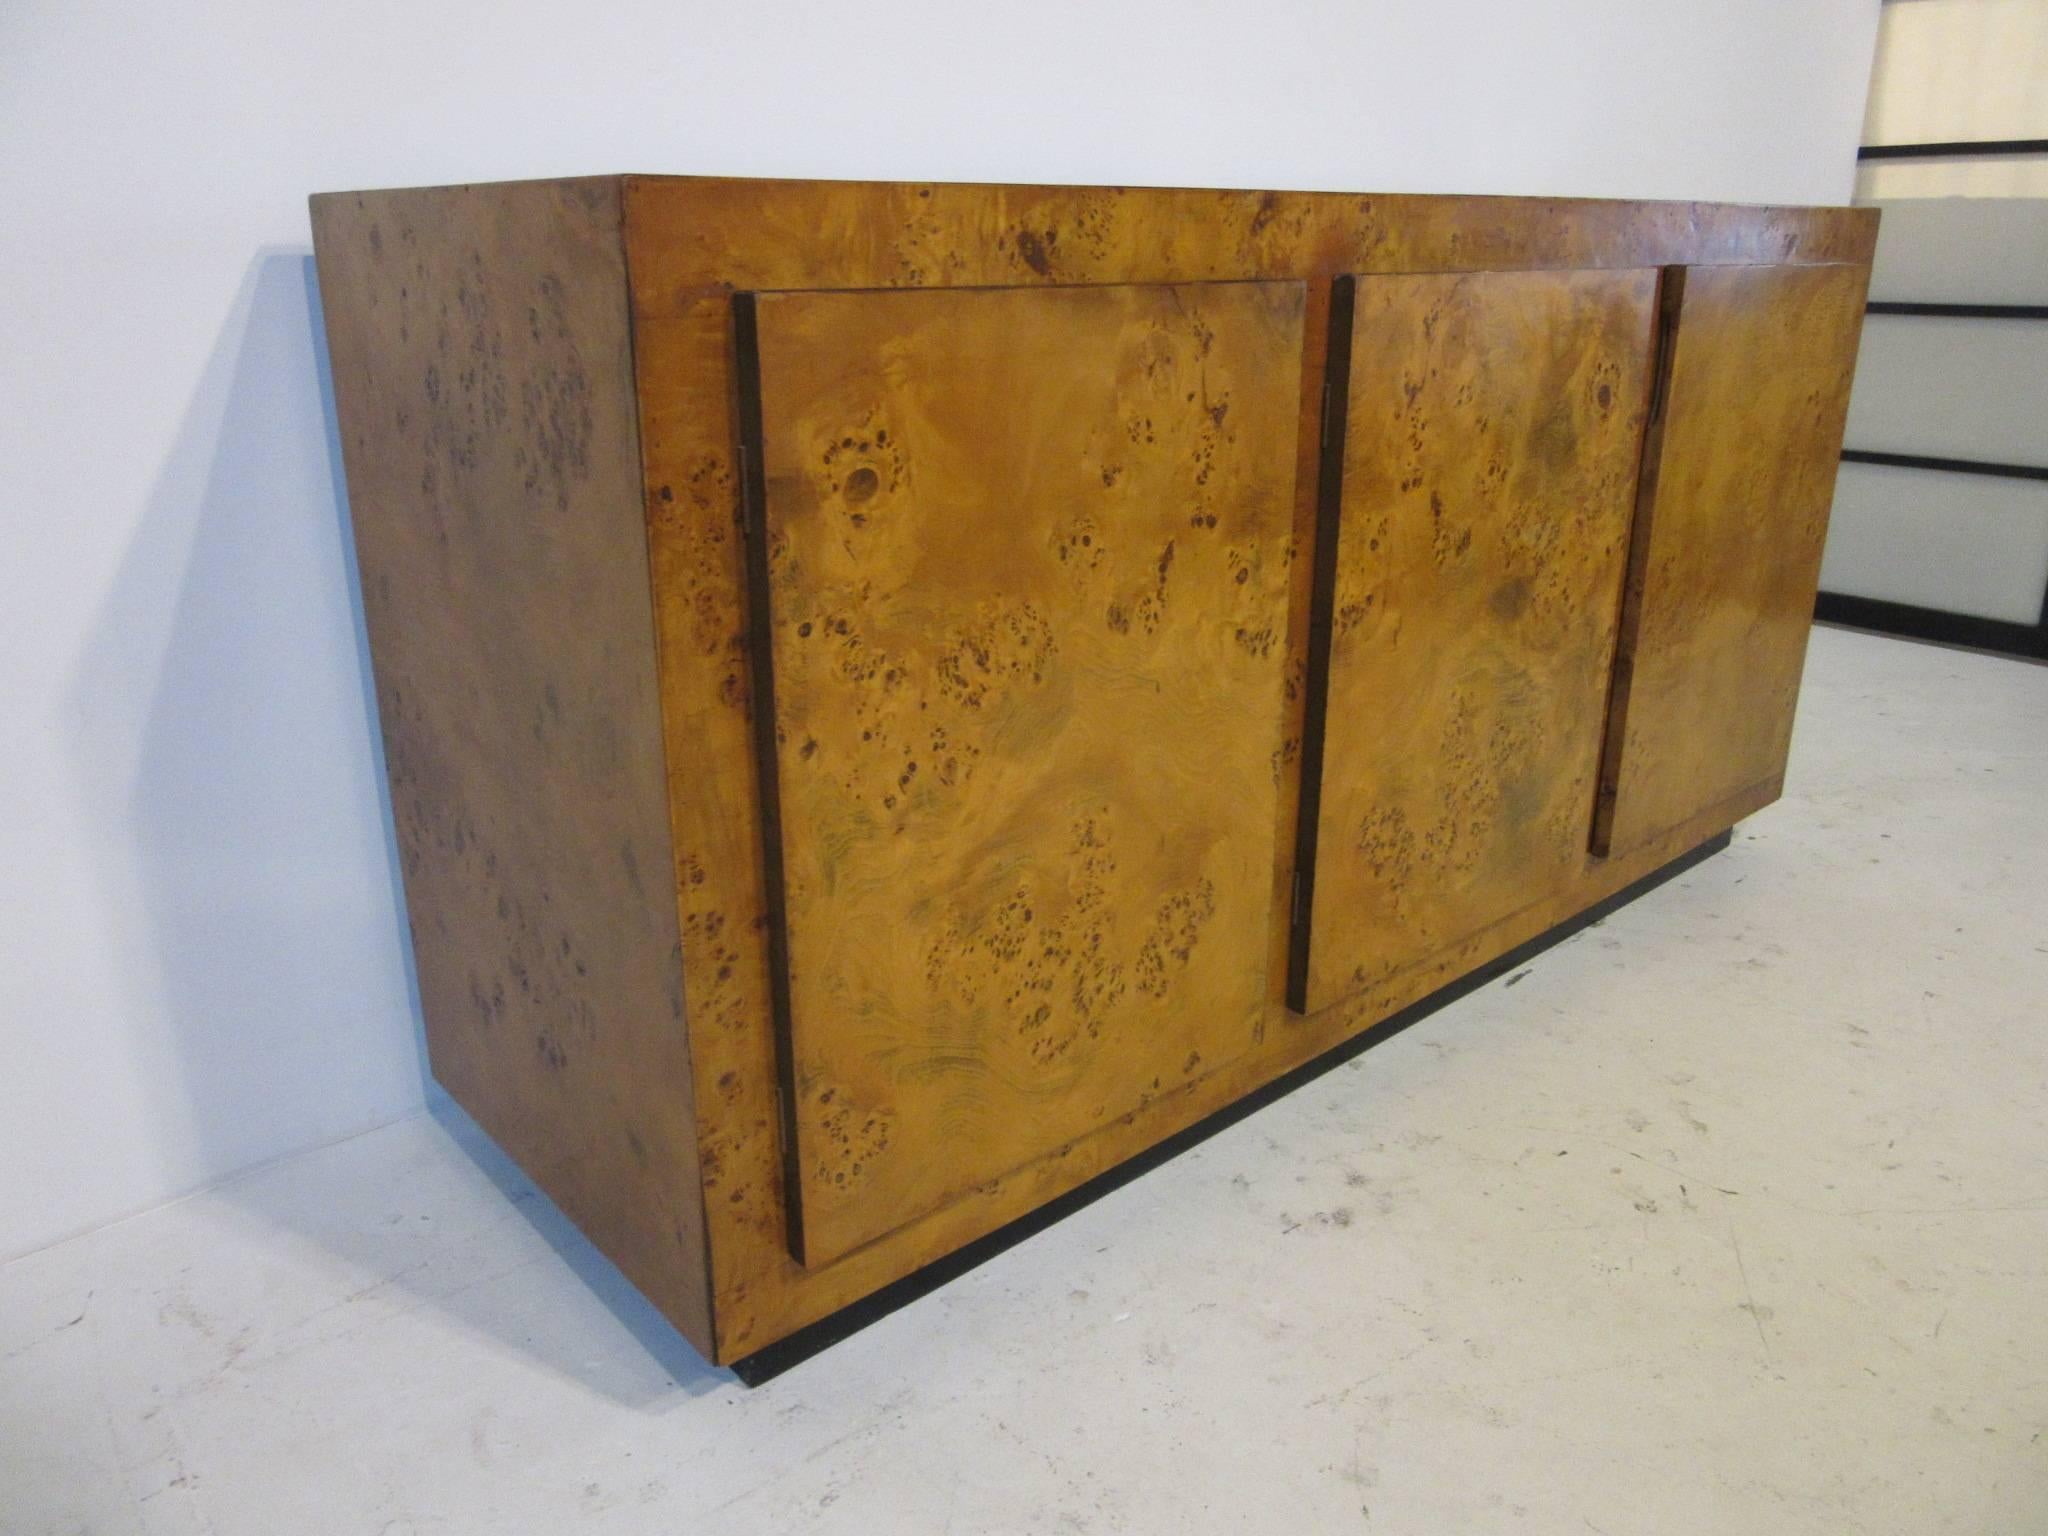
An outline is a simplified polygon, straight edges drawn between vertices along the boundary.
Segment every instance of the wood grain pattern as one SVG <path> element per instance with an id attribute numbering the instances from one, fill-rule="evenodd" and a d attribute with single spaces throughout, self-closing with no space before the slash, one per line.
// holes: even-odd
<path id="1" fill-rule="evenodd" d="M 663 767 L 617 180 L 602 180 L 316 197 L 311 211 L 389 782 L 432 1068 L 441 1083 L 701 1350 L 715 1351 Z"/>
<path id="2" fill-rule="evenodd" d="M 1373 276 L 1357 282 L 1331 631 L 1323 778 L 1311 898 L 1307 1006 L 1314 1010 L 1399 973 L 1561 892 L 1579 879 L 1585 859 L 1645 412 L 1657 271 L 1648 270 Z"/>
<path id="3" fill-rule="evenodd" d="M 1868 262 L 1877 227 L 1874 211 L 1560 200 L 625 177 L 624 197 L 665 734 L 720 1359 L 732 1359 L 825 1315 L 1081 1182 L 1610 893 L 1770 800 L 1757 789 L 1607 862 L 1589 861 L 1579 882 L 1498 927 L 1342 1004 L 1305 1017 L 1285 1009 L 1275 962 L 1264 1041 L 1239 1061 L 826 1266 L 806 1270 L 788 1255 L 760 865 L 761 815 L 751 766 L 745 594 L 734 455 L 730 295 L 734 288 L 927 287 L 973 283 L 1122 283 L 1230 279 L 1307 279 L 1309 300 L 1301 398 L 1320 396 L 1329 278 L 1340 272 L 1650 266 L 1675 262 Z M 1298 743 L 1308 560 L 1294 560 L 1285 754 Z M 1314 537 L 1315 417 L 1305 411 L 1298 443 L 1297 550 Z M 1293 774 L 1281 787 L 1282 845 L 1293 840 Z M 1288 942 L 1282 901 L 1272 940 L 1278 958 Z M 1292 877 L 1284 860 L 1274 870 L 1279 889 Z"/>
<path id="4" fill-rule="evenodd" d="M 1762 787 L 1775 798 L 1786 761 L 1860 331 L 1867 267 L 1765 267 L 1693 268 L 1683 278 L 1662 420 L 1653 427 L 1656 481 L 1638 516 L 1594 847 L 1609 854 L 1632 850 L 1705 809 Z"/>
<path id="5" fill-rule="evenodd" d="M 1299 283 L 760 295 L 757 305 L 781 834 L 789 951 L 803 1260 L 824 1264 L 1250 1050 L 1264 1021 L 1303 292 Z"/>

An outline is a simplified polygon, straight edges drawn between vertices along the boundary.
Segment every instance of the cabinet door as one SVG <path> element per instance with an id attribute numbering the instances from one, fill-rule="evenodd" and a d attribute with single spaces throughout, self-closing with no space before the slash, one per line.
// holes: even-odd
<path id="1" fill-rule="evenodd" d="M 1777 796 L 1786 762 L 1862 317 L 1867 270 L 1854 267 L 1695 267 L 1667 275 L 1664 332 L 1668 380 L 1645 460 L 1646 485 L 1632 552 L 1610 734 L 1603 763 L 1593 846 L 1598 853 L 1624 853 L 1711 810 L 1738 818 Z"/>
<path id="2" fill-rule="evenodd" d="M 750 470 L 756 659 L 793 1250 L 804 1263 L 827 1262 L 1236 1058 L 1255 1040 L 1265 1004 L 1304 290 L 1295 282 L 1197 285 L 755 294 L 738 307 L 743 451 Z"/>
<path id="3" fill-rule="evenodd" d="M 1645 270 L 1388 275 L 1355 280 L 1348 351 L 1343 347 L 1341 298 L 1332 354 L 1349 356 L 1338 485 L 1326 462 L 1302 820 L 1289 1003 L 1311 1012 L 1450 950 L 1551 895 L 1584 870 L 1650 381 L 1658 272 Z"/>

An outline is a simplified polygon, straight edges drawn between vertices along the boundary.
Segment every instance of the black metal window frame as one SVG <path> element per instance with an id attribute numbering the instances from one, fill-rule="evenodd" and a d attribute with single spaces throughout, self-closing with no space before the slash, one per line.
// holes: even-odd
<path id="1" fill-rule="evenodd" d="M 2010 140 L 1978 140 L 1940 141 L 1860 146 L 1857 157 L 1859 161 L 1936 158 L 1964 158 L 2048 155 L 2048 139 L 2014 139 Z"/>

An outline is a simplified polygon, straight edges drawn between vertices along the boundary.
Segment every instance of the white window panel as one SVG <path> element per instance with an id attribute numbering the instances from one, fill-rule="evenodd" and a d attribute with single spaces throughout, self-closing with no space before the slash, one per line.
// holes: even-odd
<path id="1" fill-rule="evenodd" d="M 2048 483 L 1844 463 L 1841 467 L 1820 580 L 1823 591 L 1899 602 L 1954 613 L 2032 624 L 2040 618 L 2048 573 Z"/>
<path id="2" fill-rule="evenodd" d="M 2041 137 L 2048 110 L 2048 8 L 2038 0 L 1918 0 L 1883 6 L 1865 125 L 1865 143 L 1884 143 Z"/>
<path id="3" fill-rule="evenodd" d="M 1850 448 L 2022 464 L 2048 464 L 2048 321 L 1967 319 L 1874 315 L 1866 319 L 1848 418 L 1846 442 Z"/>
<path id="4" fill-rule="evenodd" d="M 1881 218 L 1870 292 L 1872 300 L 2048 305 L 2048 197 L 1971 197 L 1948 195 L 1879 202 Z M 1863 170 L 1905 173 L 1917 168 L 1939 170 L 1946 176 L 1958 162 L 1864 161 Z M 2036 191 L 2048 195 L 2048 156 L 2035 160 L 2003 162 L 2008 168 L 2029 166 L 2040 175 Z M 2048 111 L 2036 136 L 2048 136 Z"/>

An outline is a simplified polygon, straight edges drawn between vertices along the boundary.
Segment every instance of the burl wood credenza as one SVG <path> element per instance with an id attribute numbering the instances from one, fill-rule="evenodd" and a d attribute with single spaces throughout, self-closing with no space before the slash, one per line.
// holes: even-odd
<path id="1" fill-rule="evenodd" d="M 442 1084 L 709 1359 L 757 1366 L 877 1292 L 990 1238 L 1672 867 L 1780 793 L 1877 220 L 1866 210 L 1441 196 L 620 177 L 316 196 L 312 220 L 362 588 L 432 1067 Z"/>

